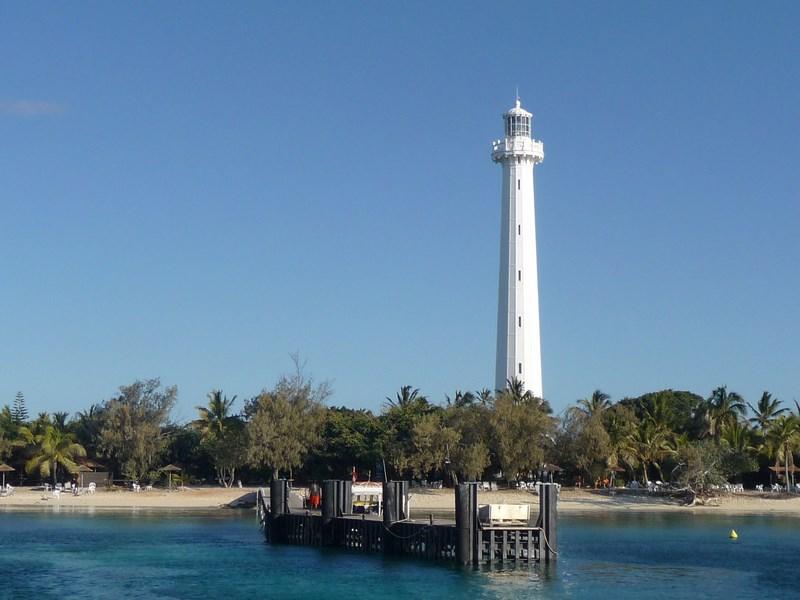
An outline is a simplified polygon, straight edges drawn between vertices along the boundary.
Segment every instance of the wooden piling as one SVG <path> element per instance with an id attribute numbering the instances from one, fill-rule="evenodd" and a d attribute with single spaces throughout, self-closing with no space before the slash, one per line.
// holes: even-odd
<path id="1" fill-rule="evenodd" d="M 337 515 L 337 496 L 338 480 L 324 480 L 322 484 L 321 514 L 321 539 L 322 545 L 330 545 L 334 543 L 335 534 L 334 529 L 334 519 Z"/>
<path id="2" fill-rule="evenodd" d="M 557 492 L 558 492 L 556 483 L 542 483 L 539 490 L 540 500 L 540 525 L 542 529 L 540 536 L 540 560 L 546 562 L 555 561 L 557 558 Z"/>
<path id="3" fill-rule="evenodd" d="M 461 565 L 478 564 L 480 557 L 480 550 L 478 534 L 477 487 L 477 483 L 465 483 L 457 485 L 455 489 L 456 543 L 456 560 Z"/>
<path id="4" fill-rule="evenodd" d="M 289 514 L 288 501 L 289 492 L 288 481 L 284 479 L 276 479 L 271 482 L 270 489 L 270 511 L 272 516 L 275 517 L 280 515 Z"/>

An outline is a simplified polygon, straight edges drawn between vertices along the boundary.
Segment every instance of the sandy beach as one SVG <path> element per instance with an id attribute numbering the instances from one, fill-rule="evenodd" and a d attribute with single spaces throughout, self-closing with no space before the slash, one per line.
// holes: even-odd
<path id="1" fill-rule="evenodd" d="M 169 491 L 159 488 L 149 491 L 134 492 L 127 490 L 119 490 L 113 491 L 99 490 L 94 494 L 84 494 L 77 496 L 64 492 L 56 499 L 51 492 L 45 492 L 40 488 L 16 488 L 12 496 L 0 498 L 0 509 L 46 509 L 54 507 L 61 507 L 95 509 L 132 509 L 203 510 L 227 508 L 240 502 L 253 506 L 257 488 L 243 488 L 200 487 Z"/>
<path id="2" fill-rule="evenodd" d="M 102 489 L 92 495 L 86 494 L 78 496 L 63 493 L 58 499 L 38 488 L 17 488 L 11 497 L 0 498 L 0 509 L 18 510 L 45 509 L 56 507 L 95 509 L 118 509 L 211 510 L 254 506 L 256 487 L 234 488 L 198 487 L 172 491 L 158 489 L 136 493 L 128 490 L 107 491 Z M 748 515 L 769 514 L 800 517 L 800 496 L 788 496 L 783 494 L 748 492 L 718 496 L 706 505 L 686 506 L 679 501 L 647 495 L 617 494 L 612 495 L 605 491 L 563 488 L 559 499 L 558 510 L 563 515 L 596 514 L 607 512 L 661 512 L 713 514 Z M 415 488 L 411 490 L 411 507 L 414 514 L 446 514 L 453 511 L 453 491 L 448 489 L 435 490 Z M 530 504 L 532 513 L 538 512 L 538 498 L 534 493 L 518 490 L 479 492 L 479 503 Z M 292 494 L 292 504 L 299 508 L 300 496 L 306 491 L 301 488 Z"/>
<path id="3" fill-rule="evenodd" d="M 718 496 L 704 505 L 687 506 L 679 501 L 664 497 L 618 493 L 612 494 L 604 490 L 577 490 L 570 488 L 562 488 L 558 504 L 559 513 L 564 515 L 595 514 L 606 512 L 661 512 L 746 515 L 770 514 L 800 517 L 800 496 L 789 496 L 785 494 L 748 492 Z M 412 511 L 422 513 L 426 511 L 437 512 L 453 510 L 453 490 L 429 490 L 413 489 L 411 503 Z M 515 490 L 501 490 L 494 492 L 479 492 L 478 503 L 530 503 L 532 513 L 538 512 L 538 496 L 530 492 Z"/>

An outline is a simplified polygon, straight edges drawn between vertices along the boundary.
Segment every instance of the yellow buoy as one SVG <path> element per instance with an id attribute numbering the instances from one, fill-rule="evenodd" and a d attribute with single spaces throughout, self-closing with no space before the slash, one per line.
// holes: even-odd
<path id="1" fill-rule="evenodd" d="M 736 531 L 732 529 L 730 532 L 729 537 L 731 539 L 738 539 L 738 535 Z"/>

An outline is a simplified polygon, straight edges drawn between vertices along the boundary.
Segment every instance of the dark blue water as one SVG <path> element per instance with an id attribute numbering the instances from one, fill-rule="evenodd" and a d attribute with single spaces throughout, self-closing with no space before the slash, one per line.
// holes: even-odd
<path id="1" fill-rule="evenodd" d="M 800 588 L 795 578 L 800 557 L 800 520 L 772 517 L 715 517 L 687 515 L 611 515 L 560 519 L 560 558 L 555 568 L 466 570 L 433 564 L 303 548 L 266 545 L 252 513 L 219 512 L 212 514 L 102 513 L 56 512 L 18 513 L 0 512 L 0 598 L 30 599 L 81 598 L 177 598 L 183 599 L 296 598 L 339 599 L 440 598 L 499 599 L 534 598 L 736 598 L 799 598 Z M 736 528 L 740 535 L 739 541 L 728 540 L 729 529 Z"/>

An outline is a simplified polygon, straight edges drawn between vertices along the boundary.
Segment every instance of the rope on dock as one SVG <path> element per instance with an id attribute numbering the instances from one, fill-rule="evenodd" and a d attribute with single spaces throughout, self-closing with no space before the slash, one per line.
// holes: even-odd
<path id="1" fill-rule="evenodd" d="M 558 552 L 552 549 L 547 538 L 547 536 L 543 528 L 541 528 L 539 534 L 544 537 L 543 538 L 546 546 L 547 546 L 548 550 L 551 554 L 558 555 Z"/>
<path id="2" fill-rule="evenodd" d="M 383 529 L 387 531 L 391 535 L 397 539 L 402 540 L 406 540 L 411 539 L 420 535 L 427 532 L 432 527 L 429 525 L 425 525 L 418 531 L 408 536 L 400 536 L 393 532 L 392 532 L 390 528 L 383 524 Z M 398 523 L 409 522 L 409 519 L 405 519 L 400 521 L 396 521 L 394 524 Z"/>

